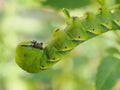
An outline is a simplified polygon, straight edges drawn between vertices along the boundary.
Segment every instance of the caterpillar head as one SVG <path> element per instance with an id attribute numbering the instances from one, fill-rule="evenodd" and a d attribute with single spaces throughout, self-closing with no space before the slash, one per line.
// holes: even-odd
<path id="1" fill-rule="evenodd" d="M 15 55 L 16 62 L 21 68 L 27 71 L 33 73 L 41 71 L 40 70 L 40 58 L 42 57 L 43 53 L 43 43 L 39 43 L 36 41 L 24 41 L 19 44 L 18 45 L 16 48 L 16 57 Z"/>

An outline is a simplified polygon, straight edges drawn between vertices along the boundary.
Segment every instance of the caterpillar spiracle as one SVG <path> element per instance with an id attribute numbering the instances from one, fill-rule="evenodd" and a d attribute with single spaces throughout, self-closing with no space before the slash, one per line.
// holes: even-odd
<path id="1" fill-rule="evenodd" d="M 63 11 L 66 17 L 67 26 L 63 29 L 65 30 L 56 29 L 54 32 L 53 37 L 45 47 L 43 42 L 40 43 L 36 41 L 24 41 L 17 45 L 16 50 L 16 63 L 23 69 L 28 72 L 32 73 L 36 73 L 50 68 L 51 67 L 62 58 L 78 45 L 92 38 L 108 31 L 115 30 L 120 30 L 120 10 L 119 8 L 109 9 L 102 7 L 99 11 L 99 13 L 95 14 L 94 14 L 90 12 L 85 15 L 86 16 L 80 17 L 71 17 L 69 13 L 66 9 L 63 9 Z"/>

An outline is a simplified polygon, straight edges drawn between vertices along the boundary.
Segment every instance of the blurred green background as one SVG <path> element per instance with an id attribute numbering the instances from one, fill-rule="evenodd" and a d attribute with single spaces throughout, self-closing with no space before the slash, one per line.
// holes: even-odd
<path id="1" fill-rule="evenodd" d="M 39 73 L 37 74 L 30 74 L 24 71 L 20 68 L 19 68 L 15 62 L 15 48 L 18 43 L 25 40 L 36 40 L 45 42 L 49 41 L 52 37 L 53 30 L 58 27 L 59 28 L 64 28 L 65 24 L 65 19 L 63 14 L 61 10 L 63 8 L 68 8 L 72 16 L 82 16 L 86 11 L 90 11 L 94 12 L 98 10 L 99 6 L 95 1 L 96 0 L 0 0 L 0 90 L 95 90 L 95 78 L 98 66 L 103 57 L 105 57 L 108 52 L 107 53 L 108 49 L 110 53 L 114 51 L 114 49 L 119 49 L 120 51 L 119 43 L 120 45 L 120 31 L 114 32 L 108 32 L 95 38 L 88 41 L 80 45 L 76 48 L 60 61 L 56 64 L 50 69 Z M 106 3 L 109 7 L 116 3 L 120 3 L 120 1 L 118 0 L 106 0 Z M 117 88 L 119 88 L 119 85 L 117 85 Z M 120 90 L 120 89 L 116 89 L 116 90 Z"/>

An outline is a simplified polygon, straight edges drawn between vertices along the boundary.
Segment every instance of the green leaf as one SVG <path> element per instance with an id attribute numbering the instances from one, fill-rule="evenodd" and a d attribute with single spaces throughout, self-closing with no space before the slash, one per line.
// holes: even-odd
<path id="1" fill-rule="evenodd" d="M 120 0 L 116 0 L 116 4 L 119 4 L 120 2 Z"/>
<path id="2" fill-rule="evenodd" d="M 119 78 L 120 78 L 120 59 L 117 58 L 112 56 L 107 56 L 107 57 L 103 59 L 98 69 L 98 71 L 96 79 L 96 90 L 111 90 L 116 83 Z"/>
<path id="3" fill-rule="evenodd" d="M 83 6 L 85 6 L 91 3 L 93 1 L 91 0 L 74 0 L 76 1 L 72 0 L 46 0 L 46 2 L 43 2 L 43 6 L 44 5 L 50 6 L 57 9 L 66 8 L 70 9 L 79 8 Z"/>
<path id="4" fill-rule="evenodd" d="M 114 47 L 110 47 L 112 48 L 108 48 L 107 51 L 109 54 L 110 55 L 112 55 L 118 53 L 119 54 L 120 53 L 118 49 Z"/>

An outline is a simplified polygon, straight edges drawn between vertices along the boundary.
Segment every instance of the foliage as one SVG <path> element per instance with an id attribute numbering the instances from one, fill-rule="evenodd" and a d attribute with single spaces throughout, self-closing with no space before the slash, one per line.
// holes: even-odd
<path id="1" fill-rule="evenodd" d="M 99 67 L 97 75 L 96 86 L 97 90 L 111 90 L 112 87 L 113 89 L 113 87 L 117 81 L 118 81 L 120 76 L 120 72 L 119 67 L 120 69 L 120 63 L 119 59 L 112 56 L 107 56 L 109 57 L 105 57 L 102 61 L 100 66 Z"/>
<path id="2" fill-rule="evenodd" d="M 43 2 L 43 5 L 48 6 L 50 6 L 56 9 L 66 8 L 71 9 L 79 8 L 83 6 L 89 5 L 92 1 L 93 0 L 75 0 L 77 1 L 69 0 L 59 0 L 61 1 L 55 0 L 47 0 Z"/>
<path id="3" fill-rule="evenodd" d="M 47 4 L 44 7 L 43 0 L 1 0 L 0 3 L 0 27 L 0 81 L 0 90 L 94 90 L 98 89 L 99 90 L 99 86 L 100 88 L 103 81 L 103 74 L 105 77 L 105 73 L 109 74 L 111 70 L 111 68 L 116 68 L 107 80 L 104 84 L 102 88 L 106 87 L 107 88 L 112 88 L 112 90 L 118 90 L 120 89 L 119 84 L 119 69 L 114 66 L 115 63 L 119 63 L 120 47 L 119 48 L 120 42 L 120 32 L 118 31 L 113 32 L 111 31 L 90 40 L 82 44 L 73 50 L 70 54 L 65 57 L 53 67 L 50 69 L 43 72 L 41 72 L 37 74 L 30 74 L 24 71 L 17 66 L 14 59 L 15 53 L 15 48 L 18 43 L 25 40 L 29 40 L 48 41 L 52 38 L 52 33 L 54 29 L 54 28 L 58 27 L 63 28 L 65 23 L 64 17 L 62 15 L 60 10 L 56 13 L 54 6 L 52 6 L 49 9 Z M 86 5 L 78 6 L 81 8 L 75 8 L 70 10 L 71 15 L 78 16 L 82 15 L 84 12 L 89 11 L 95 12 L 99 7 L 99 5 L 94 1 L 96 0 L 92 0 L 93 2 L 85 4 Z M 113 3 L 119 4 L 119 0 L 106 0 L 108 5 L 109 2 L 109 7 L 113 6 Z M 107 81 L 111 81 L 111 79 L 114 79 L 114 82 L 109 82 Z M 108 72 L 102 72 L 104 71 L 104 70 Z M 60 7 L 64 7 L 66 6 L 62 6 Z M 98 82 L 99 80 L 100 84 Z"/>

